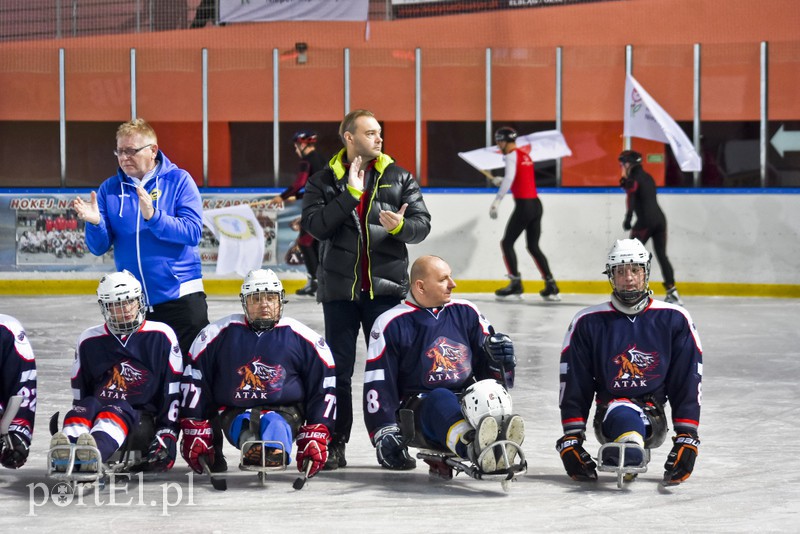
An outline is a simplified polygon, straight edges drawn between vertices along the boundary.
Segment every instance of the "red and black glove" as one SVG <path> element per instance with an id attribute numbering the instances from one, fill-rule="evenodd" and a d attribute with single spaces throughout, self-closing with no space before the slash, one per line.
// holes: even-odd
<path id="1" fill-rule="evenodd" d="M 181 420 L 181 429 L 183 432 L 183 436 L 181 444 L 181 454 L 191 469 L 198 473 L 203 473 L 203 469 L 199 459 L 204 458 L 209 466 L 213 465 L 214 459 L 213 432 L 209 421 L 205 420 L 187 419 Z"/>
<path id="2" fill-rule="evenodd" d="M 592 459 L 588 452 L 582 447 L 585 438 L 582 432 L 581 433 L 567 434 L 558 440 L 556 444 L 556 449 L 559 453 L 567 473 L 571 478 L 577 481 L 593 481 L 597 480 L 596 464 Z"/>
<path id="3" fill-rule="evenodd" d="M 313 463 L 307 477 L 312 477 L 320 471 L 324 466 L 328 457 L 328 444 L 331 438 L 329 430 L 325 425 L 319 424 L 308 424 L 300 427 L 296 441 L 297 449 L 296 462 L 299 471 L 304 471 L 306 462 Z"/>
<path id="4" fill-rule="evenodd" d="M 677 485 L 689 478 L 692 472 L 698 452 L 698 447 L 700 444 L 697 434 L 688 432 L 682 432 L 673 437 L 674 444 L 665 464 L 665 471 L 663 483 L 668 486 Z"/>

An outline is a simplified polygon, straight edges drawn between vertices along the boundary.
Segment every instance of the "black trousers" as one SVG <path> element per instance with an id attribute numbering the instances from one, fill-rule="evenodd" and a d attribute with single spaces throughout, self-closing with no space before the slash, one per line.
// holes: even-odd
<path id="1" fill-rule="evenodd" d="M 542 203 L 538 197 L 534 199 L 514 199 L 515 207 L 508 221 L 501 244 L 504 259 L 509 275 L 519 276 L 517 257 L 514 248 L 514 244 L 524 230 L 526 237 L 526 247 L 533 258 L 538 269 L 543 279 L 552 278 L 552 274 L 549 268 L 549 262 L 539 247 L 539 241 L 541 233 L 541 222 L 543 211 Z"/>
<path id="2" fill-rule="evenodd" d="M 323 303 L 326 340 L 332 352 L 336 368 L 336 389 L 337 403 L 335 431 L 335 438 L 348 442 L 353 422 L 352 379 L 356 357 L 356 346 L 359 330 L 363 330 L 365 342 L 368 345 L 370 331 L 376 318 L 399 303 L 401 298 L 383 296 L 370 299 L 368 293 L 361 291 L 359 301 L 335 301 Z"/>
<path id="3" fill-rule="evenodd" d="M 193 341 L 202 328 L 209 324 L 206 296 L 205 292 L 197 292 L 179 298 L 175 300 L 166 302 L 153 306 L 153 310 L 147 312 L 146 319 L 167 323 L 176 333 L 184 359 L 186 359 Z"/>

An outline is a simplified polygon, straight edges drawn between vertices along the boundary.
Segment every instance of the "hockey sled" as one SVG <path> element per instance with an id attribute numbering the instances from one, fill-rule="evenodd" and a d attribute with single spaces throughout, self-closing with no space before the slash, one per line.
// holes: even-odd
<path id="1" fill-rule="evenodd" d="M 645 473 L 650 459 L 650 453 L 649 449 L 645 449 L 638 444 L 626 442 L 611 442 L 601 445 L 599 450 L 597 459 L 598 471 L 615 473 L 617 477 L 617 487 L 622 488 L 624 482 L 630 482 L 634 480 L 639 473 Z M 636 465 L 624 465 L 627 453 L 634 450 L 641 452 L 642 462 Z M 618 460 L 617 464 L 603 463 L 604 451 L 617 449 L 617 456 Z"/>
<path id="2" fill-rule="evenodd" d="M 472 478 L 478 480 L 489 480 L 501 482 L 503 490 L 507 491 L 510 482 L 527 472 L 527 461 L 520 445 L 515 442 L 507 440 L 498 440 L 488 446 L 475 461 L 480 464 L 486 454 L 494 454 L 499 450 L 504 464 L 509 467 L 497 471 L 486 473 L 482 471 L 474 464 L 455 455 L 452 451 L 435 448 L 425 440 L 422 435 L 416 433 L 414 415 L 414 411 L 402 408 L 399 412 L 401 433 L 406 444 L 419 449 L 416 457 L 423 460 L 429 467 L 429 475 L 448 480 L 461 472 Z"/>
<path id="3" fill-rule="evenodd" d="M 287 467 L 287 454 L 283 443 L 278 441 L 260 440 L 250 440 L 242 443 L 242 447 L 240 451 L 240 458 L 239 469 L 243 471 L 254 471 L 258 473 L 259 482 L 263 485 L 265 482 L 267 473 L 278 471 L 285 471 Z M 245 451 L 255 445 L 261 447 L 260 464 L 245 463 Z M 280 465 L 273 465 L 268 462 L 267 451 L 268 447 L 281 453 L 283 460 Z"/>

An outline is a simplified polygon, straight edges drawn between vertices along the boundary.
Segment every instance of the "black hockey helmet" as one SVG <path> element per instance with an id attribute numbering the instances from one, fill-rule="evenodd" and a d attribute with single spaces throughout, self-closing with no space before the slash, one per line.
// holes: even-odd
<path id="1" fill-rule="evenodd" d="M 305 143 L 307 144 L 316 143 L 318 136 L 316 132 L 311 130 L 301 130 L 294 133 L 292 140 L 295 143 Z"/>
<path id="2" fill-rule="evenodd" d="M 504 126 L 496 130 L 494 137 L 496 142 L 515 142 L 518 135 L 516 130 L 508 126 Z"/>
<path id="3" fill-rule="evenodd" d="M 618 157 L 619 162 L 623 164 L 627 163 L 634 164 L 641 164 L 643 159 L 641 153 L 631 150 L 623 150 Z"/>

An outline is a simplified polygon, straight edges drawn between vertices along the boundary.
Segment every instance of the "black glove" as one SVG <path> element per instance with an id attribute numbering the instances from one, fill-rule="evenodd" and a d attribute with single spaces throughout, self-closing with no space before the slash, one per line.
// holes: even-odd
<path id="1" fill-rule="evenodd" d="M 393 470 L 409 470 L 416 468 L 416 461 L 410 457 L 406 444 L 403 442 L 399 427 L 395 426 L 387 426 L 379 429 L 373 436 L 373 442 L 376 448 L 377 458 L 382 467 Z"/>
<path id="2" fill-rule="evenodd" d="M 151 443 L 145 457 L 145 469 L 149 471 L 156 471 L 165 472 L 172 468 L 176 459 L 177 451 L 177 435 L 175 431 L 168 429 L 160 429 Z"/>
<path id="3" fill-rule="evenodd" d="M 489 357 L 495 364 L 502 365 L 506 371 L 514 369 L 516 365 L 513 343 L 508 335 L 500 333 L 493 333 L 486 337 L 483 344 L 483 348 Z"/>
<path id="4" fill-rule="evenodd" d="M 0 464 L 10 469 L 17 469 L 23 466 L 28 458 L 30 441 L 28 437 L 22 432 L 10 430 L 7 436 L 0 445 Z"/>
<path id="5" fill-rule="evenodd" d="M 592 459 L 588 452 L 582 447 L 585 437 L 583 433 L 577 433 L 573 434 L 566 434 L 556 442 L 556 449 L 559 453 L 567 473 L 571 478 L 577 481 L 593 481 L 597 480 L 596 464 Z"/>
<path id="6" fill-rule="evenodd" d="M 631 222 L 632 217 L 629 215 L 627 216 L 626 216 L 623 222 L 623 229 L 627 231 L 631 230 L 632 227 Z"/>
<path id="7" fill-rule="evenodd" d="M 672 438 L 674 443 L 672 450 L 668 455 L 667 460 L 664 467 L 665 471 L 663 482 L 667 486 L 677 485 L 688 479 L 692 472 L 698 452 L 698 447 L 700 444 L 697 434 L 693 432 L 684 432 L 678 434 Z"/>

